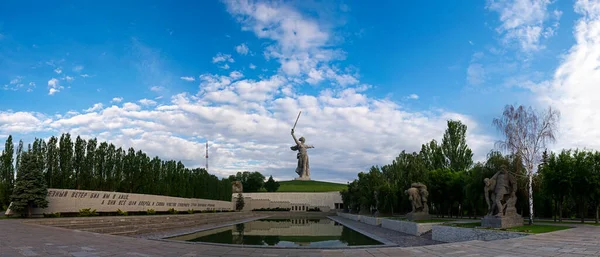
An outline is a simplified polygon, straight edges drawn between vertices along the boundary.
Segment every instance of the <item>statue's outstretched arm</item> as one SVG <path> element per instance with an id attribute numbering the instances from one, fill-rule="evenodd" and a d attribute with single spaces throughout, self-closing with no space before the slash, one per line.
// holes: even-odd
<path id="1" fill-rule="evenodd" d="M 314 146 L 310 145 L 305 145 L 306 148 L 316 148 Z"/>

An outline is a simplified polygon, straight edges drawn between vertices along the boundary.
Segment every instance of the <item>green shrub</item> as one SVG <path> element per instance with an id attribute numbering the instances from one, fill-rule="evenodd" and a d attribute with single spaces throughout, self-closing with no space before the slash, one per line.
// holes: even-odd
<path id="1" fill-rule="evenodd" d="M 187 212 L 189 214 L 193 214 L 194 213 L 194 209 L 188 209 Z"/>
<path id="2" fill-rule="evenodd" d="M 168 211 L 169 214 L 178 214 L 178 211 L 173 208 L 170 208 Z"/>
<path id="3" fill-rule="evenodd" d="M 147 215 L 155 215 L 156 213 L 154 209 L 148 209 L 146 212 Z"/>
<path id="4" fill-rule="evenodd" d="M 320 212 L 321 211 L 319 207 L 314 207 L 316 208 L 310 208 L 306 210 L 309 212 Z"/>
<path id="5" fill-rule="evenodd" d="M 55 212 L 57 213 L 48 213 L 50 214 L 43 213 L 43 216 L 47 218 L 59 218 L 61 216 L 60 212 Z"/>
<path id="6" fill-rule="evenodd" d="M 278 207 L 274 208 L 266 208 L 254 209 L 251 211 L 289 211 L 292 209 L 288 208 L 283 208 Z"/>
<path id="7" fill-rule="evenodd" d="M 118 209 L 116 213 L 117 213 L 118 216 L 128 216 L 128 213 L 125 211 L 121 211 L 123 210 Z"/>
<path id="8" fill-rule="evenodd" d="M 81 217 L 98 216 L 98 212 L 97 214 L 96 209 L 86 208 L 88 209 L 80 209 L 79 212 L 79 216 Z"/>

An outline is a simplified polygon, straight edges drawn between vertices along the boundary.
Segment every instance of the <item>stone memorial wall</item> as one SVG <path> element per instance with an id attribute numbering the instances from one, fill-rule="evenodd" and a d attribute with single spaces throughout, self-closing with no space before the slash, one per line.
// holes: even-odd
<path id="1" fill-rule="evenodd" d="M 306 211 L 310 208 L 318 207 L 321 211 L 326 212 L 333 210 L 342 205 L 343 203 L 340 192 L 336 192 L 270 192 L 268 193 L 243 193 L 245 205 L 242 211 L 250 211 L 254 209 L 269 208 L 289 208 L 293 211 Z M 232 194 L 232 201 L 234 204 L 237 199 L 237 194 Z"/>
<path id="2" fill-rule="evenodd" d="M 209 200 L 203 199 L 171 197 L 155 195 L 114 192 L 60 189 L 48 189 L 48 193 L 47 198 L 49 202 L 48 207 L 43 209 L 39 208 L 34 209 L 33 214 L 40 215 L 44 213 L 78 213 L 80 209 L 96 209 L 97 212 L 116 212 L 118 208 L 122 211 L 133 212 L 143 212 L 152 209 L 158 212 L 167 211 L 172 208 L 179 211 L 196 210 L 233 210 L 232 202 L 228 201 Z"/>

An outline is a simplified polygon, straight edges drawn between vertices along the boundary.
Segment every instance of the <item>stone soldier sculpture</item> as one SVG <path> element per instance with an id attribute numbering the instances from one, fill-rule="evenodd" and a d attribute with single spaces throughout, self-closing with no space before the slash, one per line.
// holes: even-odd
<path id="1" fill-rule="evenodd" d="M 427 188 L 424 184 L 420 183 L 412 183 L 410 188 L 405 191 L 406 195 L 407 194 L 412 206 L 412 211 L 407 214 L 407 218 L 410 220 L 430 219 L 428 204 L 427 205 L 428 197 L 428 193 Z"/>
<path id="2" fill-rule="evenodd" d="M 314 146 L 305 144 L 305 138 L 300 136 L 300 139 L 297 139 L 294 133 L 294 130 L 301 112 L 300 112 L 297 119 L 295 124 L 291 131 L 291 134 L 296 144 L 296 145 L 289 148 L 294 151 L 298 151 L 297 156 L 298 162 L 296 172 L 299 176 L 298 180 L 310 180 L 310 169 L 309 160 L 307 152 L 307 149 L 314 148 Z"/>
<path id="3" fill-rule="evenodd" d="M 484 227 L 505 228 L 523 225 L 523 220 L 521 216 L 517 214 L 515 205 L 517 200 L 516 194 L 517 188 L 517 182 L 515 176 L 510 173 L 506 165 L 502 165 L 501 170 L 497 172 L 490 178 L 485 178 L 484 181 L 484 195 L 488 204 L 488 213 L 482 220 L 482 226 Z"/>

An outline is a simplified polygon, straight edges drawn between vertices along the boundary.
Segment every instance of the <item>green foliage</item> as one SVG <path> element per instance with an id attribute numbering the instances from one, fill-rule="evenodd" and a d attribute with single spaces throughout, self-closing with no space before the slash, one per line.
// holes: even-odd
<path id="1" fill-rule="evenodd" d="M 448 163 L 448 167 L 453 171 L 464 171 L 471 167 L 473 163 L 472 158 L 473 154 L 471 150 L 467 145 L 466 140 L 466 134 L 467 126 L 458 121 L 449 120 L 447 123 L 448 127 L 444 134 L 441 146 L 442 151 Z"/>
<path id="2" fill-rule="evenodd" d="M 71 135 L 66 133 L 58 137 L 53 136 L 49 138 L 47 143 L 41 139 L 36 139 L 31 150 L 41 171 L 41 176 L 47 186 L 51 188 L 93 190 L 138 193 L 190 198 L 196 198 L 231 201 L 231 179 L 220 179 L 201 168 L 191 169 L 185 167 L 183 163 L 171 160 L 164 161 L 157 157 L 152 158 L 139 150 L 118 148 L 107 142 L 100 142 L 94 138 L 87 141 L 78 136 L 73 142 Z M 0 156 L 0 205 L 8 205 L 14 185 L 14 180 L 10 180 L 21 163 L 21 155 L 24 143 L 19 142 L 15 162 L 13 162 L 14 150 L 11 136 L 8 137 L 5 149 Z M 252 175 L 251 182 L 263 175 L 258 174 Z M 178 186 L 169 186 L 174 184 Z"/>
<path id="3" fill-rule="evenodd" d="M 310 208 L 306 210 L 309 212 L 321 212 L 320 208 L 318 207 L 314 207 L 316 208 Z"/>
<path id="4" fill-rule="evenodd" d="M 254 209 L 251 211 L 279 211 L 286 212 L 292 210 L 289 208 L 283 208 L 277 207 L 275 208 L 264 208 Z"/>
<path id="5" fill-rule="evenodd" d="M 128 216 L 128 212 L 120 210 L 119 208 L 116 213 L 118 217 L 119 216 Z"/>
<path id="6" fill-rule="evenodd" d="M 98 212 L 97 214 L 96 209 L 87 208 L 85 209 L 80 209 L 79 212 L 79 216 L 82 217 L 98 216 Z"/>
<path id="7" fill-rule="evenodd" d="M 242 194 L 243 193 L 238 193 L 237 200 L 236 198 L 236 203 L 235 207 L 237 211 L 241 211 L 244 207 L 245 205 L 244 198 Z"/>
<path id="8" fill-rule="evenodd" d="M 48 213 L 50 214 L 43 213 L 43 216 L 46 218 L 57 218 L 61 217 L 61 216 L 60 212 L 55 212 L 57 213 Z"/>
<path id="9" fill-rule="evenodd" d="M 155 215 L 156 213 L 157 212 L 153 209 L 148 209 L 146 212 L 147 215 Z"/>
<path id="10" fill-rule="evenodd" d="M 173 208 L 170 208 L 168 211 L 169 214 L 178 214 L 178 211 Z"/>
<path id="11" fill-rule="evenodd" d="M 292 180 L 288 181 L 279 181 L 280 186 L 277 192 L 334 192 L 338 192 L 346 189 L 347 185 L 345 184 L 331 183 L 333 182 L 315 181 L 313 180 L 309 181 Z"/>
<path id="12" fill-rule="evenodd" d="M 5 143 L 4 149 L 0 156 L 0 207 L 4 206 L 8 206 L 10 203 L 10 197 L 12 193 L 15 182 L 14 179 L 14 169 L 13 164 L 14 146 L 12 140 L 12 136 L 9 135 Z"/>
<path id="13" fill-rule="evenodd" d="M 252 172 L 245 171 L 243 172 L 238 172 L 235 176 L 231 175 L 229 178 L 230 181 L 240 181 L 242 184 L 244 193 L 245 192 L 258 192 L 264 186 L 264 182 L 265 178 L 261 173 L 256 171 Z"/>
<path id="14" fill-rule="evenodd" d="M 280 185 L 279 182 L 275 182 L 272 176 L 270 176 L 268 180 L 264 185 L 264 189 L 265 188 L 267 192 L 275 192 L 279 189 Z"/>
<path id="15" fill-rule="evenodd" d="M 188 209 L 187 212 L 189 214 L 193 214 L 195 212 L 194 209 Z"/>
<path id="16" fill-rule="evenodd" d="M 31 212 L 33 208 L 45 208 L 48 206 L 48 202 L 46 198 L 47 193 L 47 188 L 42 176 L 43 165 L 43 158 L 34 151 L 30 150 L 22 153 L 17 177 L 11 198 L 12 204 L 12 210 L 25 216 L 31 216 Z M 39 141 L 36 139 L 35 150 L 39 145 Z"/>

